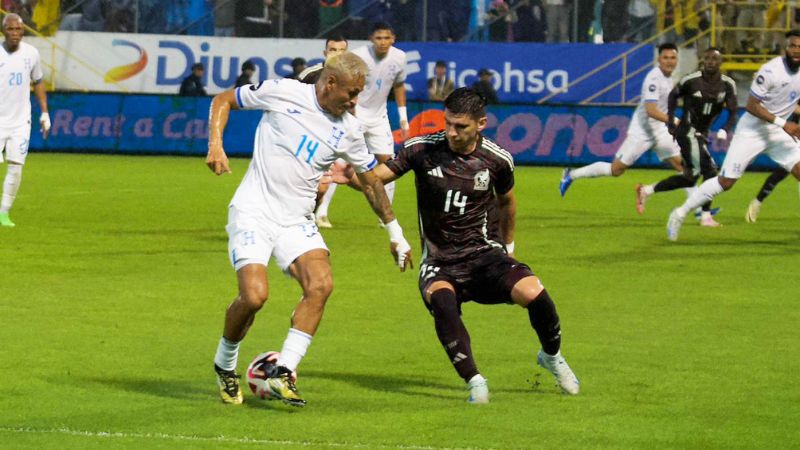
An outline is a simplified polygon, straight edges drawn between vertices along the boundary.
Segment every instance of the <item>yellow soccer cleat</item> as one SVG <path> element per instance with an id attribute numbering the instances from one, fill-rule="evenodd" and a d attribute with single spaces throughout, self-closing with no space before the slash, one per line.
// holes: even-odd
<path id="1" fill-rule="evenodd" d="M 267 382 L 273 399 L 278 399 L 289 405 L 299 407 L 305 406 L 307 402 L 301 397 L 299 392 L 296 387 L 292 371 L 284 366 L 274 366 L 268 375 Z"/>
<path id="2" fill-rule="evenodd" d="M 234 404 L 238 405 L 243 403 L 243 395 L 239 385 L 239 380 L 240 376 L 233 371 L 226 371 L 220 368 L 215 364 L 214 368 L 217 375 L 217 382 L 220 392 L 220 396 L 222 401 L 227 404 Z"/>

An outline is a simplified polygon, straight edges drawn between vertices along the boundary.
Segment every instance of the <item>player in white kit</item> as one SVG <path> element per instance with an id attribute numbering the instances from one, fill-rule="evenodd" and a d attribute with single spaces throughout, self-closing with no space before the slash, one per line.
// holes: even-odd
<path id="1" fill-rule="evenodd" d="M 405 72 L 406 58 L 405 52 L 393 46 L 395 42 L 395 34 L 391 26 L 385 23 L 377 23 L 373 26 L 370 36 L 371 43 L 352 52 L 366 62 L 369 70 L 364 90 L 359 95 L 354 114 L 360 121 L 368 149 L 382 163 L 392 158 L 394 154 L 394 141 L 387 111 L 387 100 L 389 93 L 393 91 L 398 110 L 403 139 L 405 140 L 409 128 L 406 103 L 406 94 L 404 84 L 406 76 Z M 331 183 L 317 211 L 317 224 L 321 227 L 330 228 L 331 224 L 327 216 L 328 209 L 336 187 Z M 395 184 L 393 182 L 386 185 L 386 191 L 391 203 L 393 199 Z"/>
<path id="2" fill-rule="evenodd" d="M 18 14 L 7 14 L 2 21 L 4 40 L 0 54 L 0 108 L 0 164 L 5 159 L 8 164 L 6 176 L 4 180 L 2 198 L 0 202 L 0 226 L 11 227 L 16 226 L 9 217 L 9 213 L 17 194 L 21 181 L 22 168 L 28 153 L 31 125 L 30 85 L 34 83 L 34 92 L 42 112 L 39 121 L 44 138 L 49 134 L 50 123 L 39 53 L 35 47 L 21 41 L 24 33 L 23 22 Z"/>
<path id="3" fill-rule="evenodd" d="M 626 137 L 611 163 L 605 162 L 598 162 L 576 169 L 564 169 L 559 187 L 562 198 L 575 179 L 610 176 L 619 177 L 649 149 L 653 148 L 661 161 L 667 161 L 675 170 L 682 172 L 679 147 L 670 134 L 666 126 L 667 121 L 668 97 L 673 88 L 673 82 L 670 78 L 678 63 L 678 50 L 674 43 L 666 43 L 658 46 L 658 66 L 649 71 L 642 86 L 641 99 L 630 122 Z"/>
<path id="4" fill-rule="evenodd" d="M 338 157 L 350 163 L 364 185 L 369 186 L 363 193 L 389 233 L 392 251 L 401 270 L 410 264 L 410 248 L 395 217 L 381 182 L 372 172 L 378 161 L 368 152 L 357 120 L 349 113 L 364 85 L 367 67 L 359 57 L 347 52 L 328 59 L 317 83 L 311 85 L 288 79 L 268 80 L 255 85 L 247 85 L 216 95 L 211 103 L 209 145 L 207 164 L 217 175 L 230 171 L 222 144 L 222 136 L 231 108 L 259 109 L 265 111 L 255 134 L 253 159 L 229 206 L 227 230 L 229 237 L 229 257 L 237 273 L 239 295 L 227 309 L 223 336 L 220 340 L 214 360 L 222 401 L 239 405 L 243 401 L 236 370 L 239 345 L 268 296 L 267 263 L 272 256 L 280 268 L 298 281 L 304 294 L 292 316 L 290 329 L 273 372 L 268 374 L 268 382 L 273 396 L 295 406 L 303 406 L 305 402 L 297 391 L 295 369 L 305 354 L 320 322 L 326 302 L 332 290 L 332 279 L 329 252 L 314 222 L 313 212 L 318 185 L 323 175 Z"/>
<path id="5" fill-rule="evenodd" d="M 712 199 L 724 191 L 730 190 L 743 174 L 747 167 L 760 153 L 764 152 L 779 165 L 800 180 L 800 125 L 786 120 L 794 112 L 800 92 L 800 30 L 792 30 L 786 34 L 785 55 L 774 58 L 763 65 L 755 75 L 747 102 L 746 111 L 738 121 L 735 134 L 732 140 L 718 177 L 706 181 L 687 199 L 685 203 L 671 212 L 667 225 L 668 240 L 677 241 L 680 228 L 688 212 Z"/>

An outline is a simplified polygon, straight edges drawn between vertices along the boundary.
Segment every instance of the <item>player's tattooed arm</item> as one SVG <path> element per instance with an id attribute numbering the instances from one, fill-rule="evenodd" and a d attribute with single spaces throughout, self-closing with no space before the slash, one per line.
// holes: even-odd
<path id="1" fill-rule="evenodd" d="M 222 139 L 223 134 L 226 127 L 231 109 L 238 109 L 238 106 L 234 90 L 229 90 L 215 96 L 212 101 L 209 114 L 209 128 L 208 151 L 206 162 L 207 166 L 217 175 L 231 172 L 228 163 L 228 159 L 224 151 Z"/>
<path id="2" fill-rule="evenodd" d="M 362 191 L 373 210 L 380 219 L 385 224 L 394 220 L 395 216 L 384 187 L 384 182 L 374 173 L 377 168 L 357 175 L 357 178 Z"/>

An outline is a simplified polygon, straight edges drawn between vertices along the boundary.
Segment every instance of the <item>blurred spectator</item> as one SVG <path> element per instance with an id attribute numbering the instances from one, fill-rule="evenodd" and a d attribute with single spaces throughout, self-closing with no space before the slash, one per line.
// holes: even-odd
<path id="1" fill-rule="evenodd" d="M 489 40 L 495 42 L 513 42 L 513 23 L 515 20 L 515 15 L 507 3 L 503 0 L 493 0 L 487 13 L 486 22 L 489 27 Z"/>
<path id="2" fill-rule="evenodd" d="M 145 33 L 162 34 L 166 32 L 167 28 L 167 13 L 161 1 L 157 0 L 138 0 L 138 20 L 137 27 L 139 33 Z"/>
<path id="3" fill-rule="evenodd" d="M 202 63 L 196 63 L 192 65 L 192 73 L 182 81 L 179 92 L 179 95 L 184 96 L 203 96 L 207 95 L 204 87 L 202 83 L 202 78 L 204 74 L 204 67 Z"/>
<path id="4" fill-rule="evenodd" d="M 36 29 L 36 25 L 33 19 L 33 11 L 37 4 L 37 0 L 3 0 L 0 5 L 5 10 L 11 13 L 17 13 L 22 19 L 25 26 Z M 30 33 L 25 29 L 25 36 Z"/>
<path id="5" fill-rule="evenodd" d="M 280 2 L 275 0 L 239 0 L 237 3 L 238 8 L 237 17 L 241 18 L 239 30 L 237 30 L 237 35 L 249 37 L 258 37 L 277 36 L 279 28 L 280 21 L 285 19 L 279 8 Z"/>
<path id="6" fill-rule="evenodd" d="M 105 30 L 105 18 L 103 14 L 102 0 L 86 0 L 81 4 L 79 13 L 72 13 L 63 17 L 61 22 L 60 29 L 68 31 L 85 31 L 100 32 Z"/>
<path id="7" fill-rule="evenodd" d="M 295 38 L 314 38 L 319 32 L 319 0 L 292 0 L 288 1 L 284 1 L 286 17 L 286 28 L 284 33 L 284 37 Z"/>
<path id="8" fill-rule="evenodd" d="M 570 14 L 572 7 L 572 0 L 545 0 L 544 2 L 547 24 L 547 42 L 552 43 L 569 42 L 569 34 Z"/>
<path id="9" fill-rule="evenodd" d="M 454 89 L 454 84 L 453 80 L 447 78 L 447 65 L 445 61 L 440 60 L 436 62 L 434 69 L 434 77 L 430 78 L 427 83 L 428 91 L 428 99 L 432 101 L 443 101 Z"/>
<path id="10" fill-rule="evenodd" d="M 214 35 L 217 36 L 229 37 L 235 35 L 236 15 L 236 0 L 215 0 L 214 5 Z"/>
<path id="11" fill-rule="evenodd" d="M 472 87 L 485 98 L 488 104 L 497 104 L 498 102 L 497 95 L 493 85 L 493 75 L 491 71 L 485 68 L 481 68 L 478 73 L 479 80 L 473 83 Z"/>
<path id="12" fill-rule="evenodd" d="M 683 36 L 683 0 L 657 0 L 656 25 L 657 29 L 657 33 L 661 35 L 660 42 L 678 42 L 678 36 Z"/>
<path id="13" fill-rule="evenodd" d="M 306 68 L 306 60 L 301 57 L 297 57 L 292 60 L 291 65 L 292 69 L 292 73 L 285 78 L 288 78 L 298 80 L 300 75 Z"/>
<path id="14" fill-rule="evenodd" d="M 544 8 L 542 4 L 542 0 L 521 0 L 518 7 L 516 8 L 517 20 L 514 26 L 514 38 L 515 42 L 544 42 L 546 39 L 546 34 L 547 28 Z"/>
<path id="15" fill-rule="evenodd" d="M 764 4 L 755 0 L 747 0 L 745 4 L 739 5 L 739 10 L 736 23 L 737 27 L 765 28 L 765 17 Z M 763 31 L 749 31 L 740 31 L 738 35 L 738 40 L 741 46 L 741 51 L 737 51 L 737 53 L 747 54 L 756 52 L 761 49 L 764 42 L 763 35 Z"/>
<path id="16" fill-rule="evenodd" d="M 652 0 L 631 0 L 628 7 L 630 34 L 630 41 L 637 43 L 646 40 L 654 35 L 655 27 L 655 9 Z"/>
<path id="17" fill-rule="evenodd" d="M 344 0 L 320 0 L 319 9 L 319 13 L 320 33 L 329 33 L 344 17 Z"/>
<path id="18" fill-rule="evenodd" d="M 628 0 L 604 0 L 602 8 L 602 17 L 603 43 L 622 42 L 628 25 Z"/>
<path id="19" fill-rule="evenodd" d="M 136 0 L 106 0 L 105 7 L 105 24 L 104 31 L 110 32 L 131 33 L 136 32 L 135 28 L 135 4 Z"/>
<path id="20" fill-rule="evenodd" d="M 45 35 L 50 36 L 54 34 L 58 28 L 60 21 L 61 2 L 58 0 L 39 0 L 34 7 L 32 19 L 36 26 L 35 28 Z"/>
<path id="21" fill-rule="evenodd" d="M 254 63 L 248 60 L 243 63 L 241 67 L 241 73 L 236 81 L 235 87 L 238 87 L 250 84 L 253 84 L 251 79 L 254 73 L 256 68 Z"/>
<path id="22" fill-rule="evenodd" d="M 415 0 L 397 0 L 396 10 L 394 16 L 395 21 L 393 25 L 396 31 L 397 41 L 415 41 L 419 39 L 417 31 L 418 27 L 416 16 L 416 4 Z"/>

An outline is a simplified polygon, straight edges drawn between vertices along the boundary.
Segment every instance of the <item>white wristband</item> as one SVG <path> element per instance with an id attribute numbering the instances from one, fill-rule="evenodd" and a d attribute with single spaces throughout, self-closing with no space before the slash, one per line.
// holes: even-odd
<path id="1" fill-rule="evenodd" d="M 402 121 L 408 122 L 407 110 L 407 106 L 398 106 L 397 111 L 398 111 L 399 119 L 402 123 Z"/>
<path id="2" fill-rule="evenodd" d="M 786 120 L 778 116 L 775 116 L 772 122 L 782 128 L 785 126 L 786 122 Z"/>
<path id="3" fill-rule="evenodd" d="M 672 123 L 675 125 L 679 125 L 680 121 L 681 120 L 677 117 L 673 117 Z"/>
<path id="4" fill-rule="evenodd" d="M 384 226 L 387 231 L 392 242 L 397 242 L 403 239 L 403 234 L 402 229 L 396 218 L 390 222 L 384 225 Z"/>
<path id="5" fill-rule="evenodd" d="M 510 253 L 514 253 L 515 243 L 513 240 L 512 242 L 508 243 L 505 244 L 505 246 L 507 253 L 512 254 Z"/>

